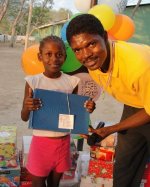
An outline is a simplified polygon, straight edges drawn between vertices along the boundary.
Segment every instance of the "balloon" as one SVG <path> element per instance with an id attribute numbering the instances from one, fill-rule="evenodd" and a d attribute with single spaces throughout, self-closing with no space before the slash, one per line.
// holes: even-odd
<path id="1" fill-rule="evenodd" d="M 44 71 L 44 67 L 42 62 L 38 60 L 38 56 L 37 55 L 39 51 L 39 45 L 34 45 L 30 47 L 26 49 L 27 50 L 23 52 L 22 57 L 22 67 L 25 73 L 29 75 L 34 75 L 40 73 L 42 73 Z"/>
<path id="2" fill-rule="evenodd" d="M 72 72 L 80 68 L 82 64 L 77 60 L 74 53 L 71 48 L 67 42 L 65 42 L 67 57 L 64 63 L 61 68 L 62 71 L 65 72 Z"/>
<path id="3" fill-rule="evenodd" d="M 91 0 L 74 0 L 74 3 L 77 10 L 84 13 L 87 13 L 90 8 L 91 4 Z"/>
<path id="4" fill-rule="evenodd" d="M 117 39 L 108 33 L 108 39 L 112 40 L 116 40 Z"/>
<path id="5" fill-rule="evenodd" d="M 61 37 L 64 42 L 67 41 L 66 34 L 66 30 L 69 23 L 70 22 L 66 22 L 63 26 L 61 30 Z"/>
<path id="6" fill-rule="evenodd" d="M 76 73 L 78 74 L 73 74 L 81 79 L 80 80 L 80 81 L 78 85 L 78 93 L 79 95 L 88 96 L 94 100 L 95 102 L 98 99 L 101 93 L 101 89 L 99 85 L 97 84 L 96 83 L 90 76 L 88 73 Z"/>
<path id="7" fill-rule="evenodd" d="M 101 4 L 103 5 L 97 5 L 91 8 L 88 13 L 93 15 L 99 19 L 103 25 L 105 30 L 108 31 L 113 25 L 115 21 L 115 15 L 111 7 L 107 6 L 109 5 Z"/>
<path id="8" fill-rule="evenodd" d="M 128 0 L 98 0 L 98 4 L 105 4 L 111 7 L 115 13 L 121 13 L 125 10 Z"/>
<path id="9" fill-rule="evenodd" d="M 129 16 L 121 14 L 117 14 L 116 17 L 116 18 L 115 22 L 113 26 L 108 32 L 108 34 L 115 38 L 115 39 L 120 40 L 126 40 L 130 38 L 131 38 L 135 31 L 135 26 L 133 21 Z"/>
<path id="10" fill-rule="evenodd" d="M 61 29 L 61 34 L 60 34 L 63 41 L 66 42 L 67 42 L 66 34 L 66 30 L 70 20 L 71 20 L 75 17 L 79 15 L 81 15 L 81 13 L 77 13 L 73 15 L 68 22 L 65 23 Z"/>

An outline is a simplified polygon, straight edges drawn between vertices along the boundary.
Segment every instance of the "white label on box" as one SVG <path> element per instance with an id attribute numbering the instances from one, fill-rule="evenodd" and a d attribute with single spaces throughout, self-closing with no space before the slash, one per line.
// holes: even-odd
<path id="1" fill-rule="evenodd" d="M 63 114 L 59 114 L 59 122 L 58 127 L 64 129 L 73 129 L 74 127 L 74 115 Z"/>

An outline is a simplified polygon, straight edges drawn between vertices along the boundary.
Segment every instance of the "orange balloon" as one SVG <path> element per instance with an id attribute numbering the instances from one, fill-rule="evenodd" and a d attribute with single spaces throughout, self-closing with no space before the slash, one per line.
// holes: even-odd
<path id="1" fill-rule="evenodd" d="M 44 67 L 42 62 L 40 60 L 39 62 L 38 55 L 39 49 L 39 45 L 34 45 L 30 47 L 25 50 L 22 55 L 22 67 L 25 73 L 29 75 L 34 75 L 40 73 L 42 73 L 44 71 Z"/>
<path id="2" fill-rule="evenodd" d="M 132 19 L 126 15 L 121 14 L 117 14 L 116 17 L 115 22 L 111 29 L 108 32 L 108 34 L 118 40 L 127 40 L 132 37 L 135 31 L 135 25 Z"/>

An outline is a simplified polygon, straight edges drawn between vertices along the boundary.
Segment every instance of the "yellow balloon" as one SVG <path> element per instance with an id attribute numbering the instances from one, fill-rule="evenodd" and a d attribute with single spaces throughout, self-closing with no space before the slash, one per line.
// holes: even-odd
<path id="1" fill-rule="evenodd" d="M 98 18 L 101 22 L 105 30 L 107 31 L 112 28 L 113 25 L 115 21 L 115 14 L 112 9 L 112 8 L 107 5 L 103 4 L 99 5 L 97 5 L 91 8 L 88 12 L 88 13 L 93 15 Z"/>
<path id="2" fill-rule="evenodd" d="M 34 75 L 40 73 L 42 73 L 44 71 L 44 67 L 42 62 L 38 60 L 39 45 L 34 45 L 30 47 L 25 50 L 22 55 L 22 67 L 25 73 L 29 75 Z"/>

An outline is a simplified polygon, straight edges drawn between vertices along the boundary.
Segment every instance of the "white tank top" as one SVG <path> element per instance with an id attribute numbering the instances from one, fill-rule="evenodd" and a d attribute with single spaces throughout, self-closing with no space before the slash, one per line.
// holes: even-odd
<path id="1" fill-rule="evenodd" d="M 25 77 L 25 79 L 29 85 L 32 89 L 33 90 L 37 88 L 41 89 L 57 91 L 65 93 L 72 93 L 74 89 L 78 84 L 80 80 L 78 77 L 72 76 L 65 74 L 62 72 L 60 77 L 58 78 L 50 78 L 46 77 L 43 73 L 31 76 L 29 76 Z M 52 137 L 64 136 L 68 134 L 69 133 L 59 132 L 50 131 L 42 130 L 37 130 L 33 129 L 33 135 L 37 136 Z"/>

